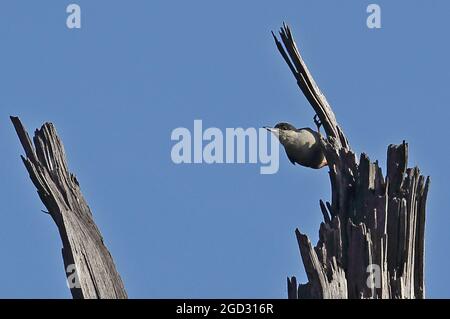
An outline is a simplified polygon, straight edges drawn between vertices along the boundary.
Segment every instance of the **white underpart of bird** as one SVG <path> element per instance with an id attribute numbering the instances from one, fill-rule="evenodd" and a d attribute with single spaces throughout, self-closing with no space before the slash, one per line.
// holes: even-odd
<path id="1" fill-rule="evenodd" d="M 283 146 L 290 161 L 295 165 L 296 162 L 299 165 L 315 169 L 319 169 L 327 165 L 327 162 L 320 143 L 321 137 L 320 133 L 308 128 L 297 129 L 292 125 L 288 123 L 279 123 L 273 128 L 266 127 L 266 129 L 275 135 Z"/>

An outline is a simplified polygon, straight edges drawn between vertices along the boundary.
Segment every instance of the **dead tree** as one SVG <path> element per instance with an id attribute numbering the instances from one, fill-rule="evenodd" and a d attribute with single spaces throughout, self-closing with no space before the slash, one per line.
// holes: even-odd
<path id="1" fill-rule="evenodd" d="M 79 184 L 75 176 L 69 172 L 65 153 L 63 145 L 57 134 L 55 127 L 50 123 L 45 123 L 40 129 L 35 131 L 34 146 L 19 118 L 11 117 L 14 126 L 25 152 L 26 157 L 22 156 L 23 161 L 33 183 L 37 189 L 38 194 L 57 227 L 63 244 L 62 254 L 68 281 L 73 298 L 77 299 L 106 298 L 128 298 L 119 274 L 116 269 L 111 255 L 104 244 L 101 234 L 94 222 L 91 211 L 80 190 Z"/>
<path id="2" fill-rule="evenodd" d="M 408 144 L 390 145 L 387 152 L 387 172 L 385 178 L 377 161 L 372 162 L 364 152 L 358 160 L 336 119 L 333 111 L 311 75 L 301 56 L 288 26 L 284 24 L 279 34 L 281 41 L 273 34 L 278 49 L 294 75 L 301 90 L 322 122 L 327 138 L 321 141 L 328 163 L 332 194 L 331 203 L 320 201 L 320 208 L 325 221 L 320 224 L 318 244 L 313 248 L 307 236 L 296 229 L 296 235 L 303 263 L 309 283 L 297 285 L 296 277 L 288 278 L 288 298 L 294 299 L 323 298 L 424 298 L 424 238 L 426 202 L 430 179 L 420 174 L 419 168 L 407 168 L 408 152 Z"/>

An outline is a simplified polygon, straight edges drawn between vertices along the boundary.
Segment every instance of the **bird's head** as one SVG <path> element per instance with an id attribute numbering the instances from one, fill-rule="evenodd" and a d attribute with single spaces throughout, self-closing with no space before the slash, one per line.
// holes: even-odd
<path id="1" fill-rule="evenodd" d="M 297 129 L 292 124 L 284 122 L 282 122 L 275 125 L 275 128 L 284 131 L 296 131 Z"/>
<path id="2" fill-rule="evenodd" d="M 297 130 L 292 124 L 284 122 L 281 122 L 277 124 L 276 123 L 275 127 L 263 127 L 266 129 L 270 132 L 274 134 L 280 141 L 282 143 L 286 140 L 287 136 L 291 134 L 288 134 L 294 132 Z"/>

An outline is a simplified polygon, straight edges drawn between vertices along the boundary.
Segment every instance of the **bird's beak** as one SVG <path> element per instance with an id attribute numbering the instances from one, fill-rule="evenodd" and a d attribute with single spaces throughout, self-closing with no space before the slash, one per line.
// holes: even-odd
<path id="1" fill-rule="evenodd" d="M 274 128 L 265 126 L 263 128 L 274 134 L 278 137 L 279 133 L 279 129 L 278 128 Z"/>

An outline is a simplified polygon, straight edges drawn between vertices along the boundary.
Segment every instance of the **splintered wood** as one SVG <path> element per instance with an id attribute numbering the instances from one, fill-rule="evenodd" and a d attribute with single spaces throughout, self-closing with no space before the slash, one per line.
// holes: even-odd
<path id="1" fill-rule="evenodd" d="M 383 176 L 382 171 L 377 162 L 371 162 L 367 155 L 362 154 L 358 160 L 336 120 L 334 112 L 312 77 L 298 50 L 289 27 L 285 24 L 279 34 L 281 42 L 274 36 L 277 47 L 296 79 L 299 86 L 323 124 L 328 139 L 322 139 L 322 146 L 328 163 L 332 194 L 331 203 L 320 201 L 320 208 L 325 220 L 320 226 L 318 243 L 314 248 L 308 238 L 297 229 L 296 234 L 301 256 L 308 279 L 307 284 L 298 284 L 295 277 L 288 278 L 288 298 L 294 299 L 321 298 L 424 298 L 424 242 L 426 203 L 430 180 L 421 175 L 418 168 L 408 168 L 408 144 L 389 145 L 387 155 L 387 177 Z"/>
<path id="2" fill-rule="evenodd" d="M 128 298 L 119 274 L 116 269 L 111 255 L 104 244 L 101 234 L 94 222 L 91 211 L 80 190 L 79 184 L 75 176 L 69 172 L 64 147 L 56 132 L 55 128 L 51 123 L 47 123 L 37 130 L 33 139 L 34 145 L 18 117 L 10 117 L 12 121 L 25 152 L 22 159 L 33 183 L 37 189 L 38 194 L 57 226 L 63 244 L 62 253 L 72 297 L 77 299 L 108 298 Z"/>

